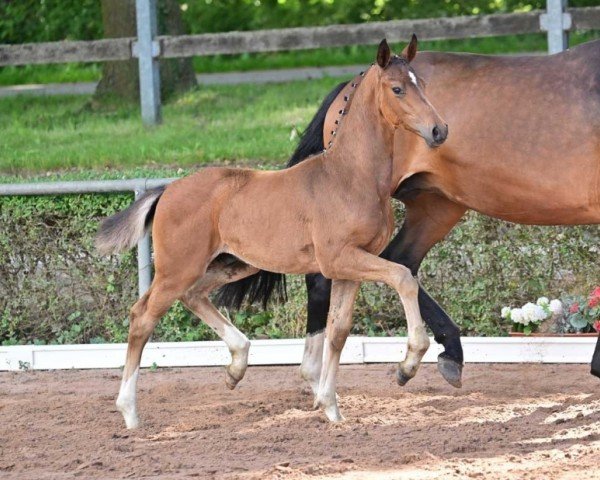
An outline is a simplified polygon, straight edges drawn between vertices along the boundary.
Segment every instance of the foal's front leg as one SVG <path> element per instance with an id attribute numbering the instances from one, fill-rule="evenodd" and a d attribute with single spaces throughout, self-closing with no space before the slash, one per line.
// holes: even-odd
<path id="1" fill-rule="evenodd" d="M 315 400 L 315 408 L 321 407 L 330 421 L 335 422 L 343 421 L 343 417 L 340 413 L 337 403 L 336 390 L 336 381 L 341 353 L 352 326 L 352 312 L 354 303 L 360 283 L 352 281 L 340 280 L 333 280 L 332 289 L 323 356 L 323 362 L 318 389 Z"/>
<path id="2" fill-rule="evenodd" d="M 419 309 L 418 296 L 419 286 L 417 281 L 412 275 L 409 269 L 402 265 L 385 260 L 360 249 L 352 249 L 339 255 L 333 263 L 331 273 L 323 272 L 327 276 L 350 279 L 356 281 L 368 281 L 383 282 L 395 289 L 400 297 L 406 314 L 408 330 L 408 348 L 405 360 L 400 363 L 397 375 L 399 383 L 403 384 L 415 375 L 422 359 L 429 346 L 430 342 Z"/>

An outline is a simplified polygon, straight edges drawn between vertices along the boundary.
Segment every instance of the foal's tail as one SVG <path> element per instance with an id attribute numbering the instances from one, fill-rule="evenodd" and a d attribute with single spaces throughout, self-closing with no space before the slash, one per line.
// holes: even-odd
<path id="1" fill-rule="evenodd" d="M 109 254 L 131 249 L 142 238 L 150 225 L 154 216 L 156 205 L 159 199 L 164 192 L 165 186 L 149 190 L 145 193 L 131 205 L 123 211 L 119 212 L 114 215 L 103 220 L 98 231 L 95 244 L 101 254 Z"/>
<path id="2" fill-rule="evenodd" d="M 274 295 L 276 300 L 283 301 L 287 300 L 285 279 L 284 275 L 261 270 L 255 274 L 238 281 L 224 285 L 219 289 L 215 299 L 216 304 L 238 310 L 246 300 L 250 303 L 260 302 L 265 309 L 270 298 Z M 288 162 L 287 167 L 290 167 L 323 150 L 324 146 L 323 139 L 323 131 L 326 115 L 331 105 L 342 89 L 346 86 L 347 81 L 339 84 L 329 93 L 320 106 L 316 114 L 302 134 L 296 149 Z"/>

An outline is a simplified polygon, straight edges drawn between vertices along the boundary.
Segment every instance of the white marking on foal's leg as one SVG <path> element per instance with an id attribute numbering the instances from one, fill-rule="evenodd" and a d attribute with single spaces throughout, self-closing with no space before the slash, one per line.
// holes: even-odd
<path id="1" fill-rule="evenodd" d="M 318 392 L 320 375 L 323 361 L 323 351 L 325 335 L 324 331 L 313 334 L 310 334 L 306 336 L 304 353 L 300 371 L 302 378 L 308 382 L 314 395 L 316 396 Z"/>
<path id="2" fill-rule="evenodd" d="M 403 294 L 401 294 L 401 300 L 404 306 L 407 320 L 408 339 L 407 352 L 404 360 L 399 364 L 398 377 L 398 381 L 402 386 L 410 379 L 414 377 L 420 365 L 421 361 L 429 346 L 430 342 L 420 312 L 418 301 L 418 282 L 416 278 L 408 275 L 404 278 L 404 285 Z"/>
<path id="3" fill-rule="evenodd" d="M 139 366 L 128 379 L 123 378 L 116 404 L 117 408 L 123 416 L 128 429 L 138 428 L 139 424 L 136 407 L 136 387 L 139 370 Z"/>
<path id="4" fill-rule="evenodd" d="M 314 408 L 322 408 L 328 419 L 332 422 L 339 422 L 344 421 L 344 418 L 339 410 L 335 388 L 336 388 L 336 378 L 339 364 L 340 352 L 336 352 L 332 350 L 327 339 L 324 343 L 323 360 L 323 364 L 318 391 L 314 404 Z"/>
<path id="5" fill-rule="evenodd" d="M 248 338 L 233 325 L 225 324 L 223 328 L 224 332 L 222 338 L 227 345 L 231 354 L 232 359 L 231 364 L 226 368 L 227 375 L 226 380 L 227 388 L 234 389 L 237 384 L 244 376 L 248 365 L 248 357 L 250 345 Z"/>

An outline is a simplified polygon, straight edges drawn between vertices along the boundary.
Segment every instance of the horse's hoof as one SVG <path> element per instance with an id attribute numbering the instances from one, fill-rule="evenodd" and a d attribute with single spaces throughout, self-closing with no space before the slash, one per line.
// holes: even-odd
<path id="1" fill-rule="evenodd" d="M 337 402 L 337 393 L 336 396 L 336 403 L 327 402 L 323 399 L 316 397 L 313 404 L 313 409 L 315 410 L 322 409 L 330 422 L 335 423 L 341 422 L 345 420 L 345 419 L 340 412 Z"/>
<path id="2" fill-rule="evenodd" d="M 336 404 L 336 406 L 331 406 L 324 409 L 325 414 L 330 422 L 333 423 L 339 423 L 345 421 L 345 419 L 341 413 L 340 413 L 339 409 Z"/>
<path id="3" fill-rule="evenodd" d="M 242 378 L 235 378 L 227 369 L 226 372 L 226 377 L 225 381 L 226 385 L 230 390 L 234 390 L 237 385 L 241 379 Z"/>
<path id="4" fill-rule="evenodd" d="M 590 371 L 591 375 L 596 376 L 594 377 L 600 378 L 600 370 L 598 370 L 594 368 L 593 367 Z"/>
<path id="5" fill-rule="evenodd" d="M 405 374 L 398 367 L 396 374 L 397 383 L 401 386 L 403 386 L 413 377 L 410 377 Z"/>
<path id="6" fill-rule="evenodd" d="M 122 415 L 126 425 L 126 429 L 135 429 L 139 427 L 140 423 L 139 418 L 135 409 L 128 405 L 123 402 L 117 401 L 117 409 Z"/>
<path id="7" fill-rule="evenodd" d="M 446 356 L 443 353 L 438 356 L 438 369 L 441 374 L 446 381 L 451 385 L 456 388 L 462 388 L 462 375 L 463 365 L 450 358 Z"/>

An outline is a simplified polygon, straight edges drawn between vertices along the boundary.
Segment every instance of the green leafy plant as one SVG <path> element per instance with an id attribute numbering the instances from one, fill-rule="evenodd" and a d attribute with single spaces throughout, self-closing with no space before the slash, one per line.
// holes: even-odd
<path id="1" fill-rule="evenodd" d="M 566 305 L 565 321 L 562 328 L 568 331 L 572 329 L 577 332 L 600 332 L 600 286 L 596 286 L 587 296 L 572 296 L 567 298 Z"/>
<path id="2" fill-rule="evenodd" d="M 132 200 L 132 194 L 31 197 L 0 197 L 0 343 L 4 345 L 31 344 L 127 342 L 129 310 L 137 299 L 137 280 L 135 250 L 118 256 L 100 257 L 94 252 L 93 239 L 100 219 L 126 207 Z M 469 213 L 444 241 L 434 248 L 423 263 L 419 276 L 421 283 L 459 325 L 464 335 L 504 335 L 507 323 L 495 313 L 509 303 L 521 305 L 543 293 L 557 297 L 563 292 L 590 291 L 597 281 L 597 247 L 600 243 L 600 231 L 594 226 L 568 227 L 537 227 L 514 225 Z M 306 324 L 306 294 L 303 276 L 290 276 L 288 281 L 290 302 L 271 306 L 265 313 L 260 306 L 245 307 L 241 312 L 223 311 L 249 338 L 283 338 L 304 336 Z M 368 283 L 362 285 L 355 307 L 353 335 L 405 335 L 404 313 L 396 292 L 384 285 Z M 153 341 L 181 341 L 216 340 L 214 332 L 177 302 L 159 323 L 153 335 Z M 64 172 L 27 180 L 37 180 L 150 177 L 170 177 L 185 174 L 193 170 L 136 168 L 128 171 Z M 397 224 L 401 223 L 404 215 L 402 207 L 396 204 Z M 4 177 L 1 182 L 24 180 L 16 177 Z"/>

